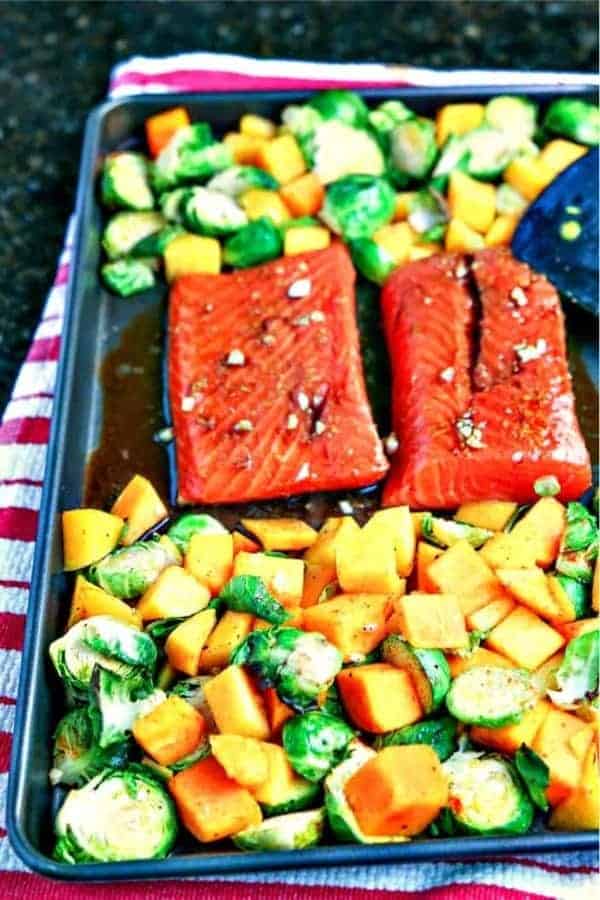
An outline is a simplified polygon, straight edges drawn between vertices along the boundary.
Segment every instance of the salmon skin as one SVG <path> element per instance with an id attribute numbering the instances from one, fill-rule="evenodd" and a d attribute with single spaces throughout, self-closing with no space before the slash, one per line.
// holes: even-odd
<path id="1" fill-rule="evenodd" d="M 561 485 L 560 500 L 577 499 L 591 484 L 590 460 L 578 425 L 566 356 L 564 323 L 559 298 L 552 285 L 502 248 L 478 252 L 471 261 L 456 255 L 440 255 L 404 266 L 391 276 L 381 293 L 384 328 L 392 366 L 392 421 L 399 443 L 383 493 L 383 505 L 409 504 L 413 508 L 451 509 L 467 501 L 493 498 L 529 502 L 536 499 L 534 483 L 540 476 L 555 475 Z"/>
<path id="2" fill-rule="evenodd" d="M 281 259 L 258 267 L 220 275 L 191 275 L 180 278 L 171 290 L 169 318 L 169 388 L 177 457 L 179 503 L 233 503 L 287 496 L 315 491 L 357 488 L 373 484 L 383 477 L 389 467 L 371 415 L 365 389 L 356 322 L 353 267 L 346 249 L 338 243 L 325 250 Z"/>

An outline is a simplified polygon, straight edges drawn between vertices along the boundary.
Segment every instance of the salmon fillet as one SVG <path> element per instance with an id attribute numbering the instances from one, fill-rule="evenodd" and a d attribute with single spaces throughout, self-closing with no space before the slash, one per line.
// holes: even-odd
<path id="1" fill-rule="evenodd" d="M 355 311 L 354 270 L 345 247 L 338 243 L 325 250 L 278 260 L 258 267 L 223 275 L 196 275 L 179 278 L 171 292 L 169 316 L 169 388 L 174 430 L 181 503 L 228 503 L 288 496 L 312 491 L 346 489 L 370 485 L 383 477 L 389 467 L 370 412 L 364 384 Z"/>
<path id="2" fill-rule="evenodd" d="M 384 488 L 383 505 L 409 504 L 416 508 L 453 508 L 468 500 L 509 499 L 524 503 L 537 499 L 532 485 L 540 476 L 555 475 L 561 484 L 561 500 L 577 499 L 591 484 L 590 460 L 578 425 L 566 356 L 564 321 L 557 292 L 547 280 L 513 258 L 507 249 L 488 249 L 476 254 L 472 262 L 458 255 L 440 255 L 402 267 L 388 279 L 382 294 L 382 311 L 393 376 L 392 424 L 400 445 Z"/>

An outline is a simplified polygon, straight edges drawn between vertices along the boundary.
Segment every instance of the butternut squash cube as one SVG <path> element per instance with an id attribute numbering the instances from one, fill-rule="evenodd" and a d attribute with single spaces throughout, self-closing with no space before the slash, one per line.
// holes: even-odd
<path id="1" fill-rule="evenodd" d="M 552 623 L 556 623 L 573 620 L 574 616 L 574 610 L 561 608 L 550 588 L 548 577 L 542 569 L 538 567 L 511 569 L 500 568 L 496 570 L 496 575 L 514 598 L 546 620 Z"/>
<path id="2" fill-rule="evenodd" d="M 271 733 L 273 738 L 277 739 L 285 722 L 295 715 L 295 711 L 280 699 L 275 688 L 267 688 L 264 692 L 264 700 Z"/>
<path id="3" fill-rule="evenodd" d="M 469 630 L 485 632 L 489 631 L 506 618 L 515 607 L 515 601 L 508 597 L 504 598 L 499 598 L 472 613 L 466 617 L 466 623 Z"/>
<path id="4" fill-rule="evenodd" d="M 116 547 L 123 529 L 124 523 L 121 517 L 97 509 L 81 508 L 62 512 L 62 525 L 64 564 L 64 571 L 73 571 L 84 568 L 100 560 Z"/>
<path id="5" fill-rule="evenodd" d="M 496 207 L 496 188 L 491 184 L 475 180 L 463 172 L 457 170 L 450 173 L 448 189 L 448 201 L 450 213 L 453 218 L 460 220 L 469 227 L 480 233 L 485 234 L 490 228 L 495 217 Z"/>
<path id="6" fill-rule="evenodd" d="M 303 555 L 307 563 L 315 563 L 336 567 L 336 553 L 338 546 L 345 542 L 350 536 L 360 533 L 360 527 L 354 518 L 349 516 L 331 517 L 327 519 L 319 531 L 315 542 Z"/>
<path id="7" fill-rule="evenodd" d="M 269 770 L 268 756 L 264 749 L 264 743 L 256 739 L 230 734 L 219 734 L 209 736 L 210 746 L 214 757 L 224 769 L 227 775 L 243 787 L 252 788 L 261 784 L 267 779 Z"/>
<path id="8" fill-rule="evenodd" d="M 135 628 L 142 628 L 142 621 L 138 612 L 124 601 L 109 594 L 99 587 L 88 582 L 82 575 L 78 575 L 76 579 L 67 626 L 67 630 L 80 620 L 99 615 L 107 615 Z"/>
<path id="9" fill-rule="evenodd" d="M 265 781 L 251 790 L 257 802 L 268 806 L 283 803 L 296 796 L 300 788 L 307 786 L 308 782 L 294 771 L 290 764 L 283 748 L 275 743 L 265 742 L 260 745 L 268 758 L 268 775 Z"/>
<path id="10" fill-rule="evenodd" d="M 438 146 L 442 146 L 450 135 L 461 135 L 478 127 L 483 121 L 485 110 L 483 104 L 473 103 L 458 103 L 444 105 L 436 114 L 436 138 Z"/>
<path id="11" fill-rule="evenodd" d="M 218 534 L 198 533 L 192 535 L 184 562 L 185 569 L 196 579 L 209 590 L 212 596 L 216 596 L 231 577 L 233 566 L 233 537 L 228 533 Z"/>
<path id="12" fill-rule="evenodd" d="M 373 240 L 387 251 L 394 261 L 395 265 L 400 265 L 408 261 L 409 253 L 411 246 L 415 243 L 416 235 L 414 231 L 407 222 L 402 221 L 383 226 L 373 234 Z"/>
<path id="13" fill-rule="evenodd" d="M 261 146 L 257 155 L 258 165 L 272 175 L 280 184 L 284 185 L 302 175 L 306 172 L 306 165 L 305 160 L 296 138 L 290 134 L 284 134 Z"/>
<path id="14" fill-rule="evenodd" d="M 275 137 L 277 129 L 275 123 L 264 117 L 254 114 L 246 114 L 241 117 L 239 124 L 239 129 L 241 134 L 265 139 L 269 140 Z"/>
<path id="15" fill-rule="evenodd" d="M 379 534 L 367 531 L 365 527 L 338 545 L 336 555 L 337 579 L 344 593 L 357 594 L 362 593 L 391 594 L 400 593 L 401 583 L 396 570 L 396 558 L 394 545 L 391 537 L 386 541 L 382 541 Z"/>
<path id="16" fill-rule="evenodd" d="M 547 792 L 548 801 L 552 805 L 556 805 L 566 798 L 570 791 L 577 787 L 582 774 L 583 762 L 594 736 L 594 728 L 576 716 L 553 707 L 548 713 L 534 739 L 532 747 L 550 768 L 550 782 Z M 573 747 L 573 738 L 577 736 L 579 739 Z"/>
<path id="17" fill-rule="evenodd" d="M 453 650 L 467 648 L 469 644 L 464 615 L 461 610 L 458 598 L 447 594 L 426 594 L 414 592 L 402 598 L 397 605 L 397 612 L 401 626 L 401 632 L 412 645 L 419 648 L 437 648 L 445 650 Z"/>
<path id="18" fill-rule="evenodd" d="M 485 234 L 485 242 L 486 246 L 491 247 L 509 245 L 511 241 L 519 221 L 519 216 L 504 214 L 496 217 Z"/>
<path id="19" fill-rule="evenodd" d="M 465 617 L 495 600 L 506 597 L 506 592 L 497 578 L 484 560 L 465 539 L 453 545 L 430 564 L 427 570 L 427 578 L 437 591 L 455 595 Z"/>
<path id="20" fill-rule="evenodd" d="M 210 593 L 207 587 L 201 583 L 182 567 L 173 565 L 166 568 L 161 572 L 156 580 L 147 590 L 138 602 L 137 611 L 144 622 L 165 618 L 176 618 L 190 616 L 206 608 L 210 600 Z"/>
<path id="21" fill-rule="evenodd" d="M 540 700 L 532 709 L 527 711 L 519 723 L 498 728 L 487 728 L 480 726 L 472 726 L 470 730 L 470 738 L 476 743 L 488 748 L 510 755 L 516 752 L 523 743 L 532 746 L 536 735 L 546 717 L 552 709 L 552 705 L 547 700 Z"/>
<path id="22" fill-rule="evenodd" d="M 140 538 L 144 533 L 156 525 L 168 516 L 168 511 L 154 487 L 149 480 L 140 475 L 135 475 L 119 495 L 110 512 L 125 520 L 125 527 L 120 538 L 120 544 L 130 545 Z"/>
<path id="23" fill-rule="evenodd" d="M 175 107 L 147 118 L 145 122 L 146 139 L 151 156 L 156 157 L 169 142 L 175 133 L 179 130 L 190 125 L 190 119 L 187 110 L 182 107 Z"/>
<path id="24" fill-rule="evenodd" d="M 327 228 L 319 226 L 305 226 L 299 226 L 287 229 L 284 236 L 284 256 L 292 256 L 325 249 L 330 246 L 331 240 L 331 233 Z"/>
<path id="25" fill-rule="evenodd" d="M 535 556 L 535 563 L 543 568 L 549 567 L 557 557 L 562 536 L 566 526 L 566 514 L 564 506 L 553 497 L 543 497 L 535 503 L 522 519 L 517 522 L 511 532 L 514 539 L 531 545 Z"/>
<path id="26" fill-rule="evenodd" d="M 270 557 L 263 553 L 251 553 L 239 552 L 235 559 L 233 575 L 251 574 L 260 577 L 265 584 L 269 592 L 287 608 L 291 608 L 300 606 L 303 593 L 304 569 L 304 563 L 301 559 L 278 557 Z"/>
<path id="27" fill-rule="evenodd" d="M 223 669 L 228 665 L 231 654 L 241 641 L 253 630 L 254 617 L 251 613 L 238 612 L 227 609 L 210 634 L 206 643 L 201 652 L 199 662 L 199 672 L 208 672 Z"/>
<path id="28" fill-rule="evenodd" d="M 518 157 L 504 170 L 504 180 L 514 188 L 529 201 L 533 201 L 554 179 L 555 173 L 549 164 L 542 159 L 541 154 L 536 156 L 524 156 Z"/>
<path id="29" fill-rule="evenodd" d="M 564 645 L 564 638 L 530 610 L 522 606 L 517 606 L 500 624 L 495 627 L 487 637 L 486 646 L 506 656 L 519 666 L 529 670 L 536 669 Z"/>
<path id="30" fill-rule="evenodd" d="M 177 236 L 169 243 L 164 252 L 165 273 L 168 283 L 172 282 L 179 277 L 192 274 L 219 274 L 221 267 L 221 245 L 215 238 L 191 234 L 183 234 Z"/>
<path id="31" fill-rule="evenodd" d="M 225 135 L 223 142 L 231 152 L 235 163 L 239 165 L 258 165 L 259 152 L 267 141 L 266 138 L 253 135 L 232 132 Z"/>
<path id="32" fill-rule="evenodd" d="M 187 756 L 197 749 L 206 731 L 206 724 L 202 715 L 189 703 L 180 697 L 171 695 L 147 714 L 136 719 L 132 728 L 133 735 L 136 741 L 148 755 L 161 765 L 170 766 Z"/>
<path id="33" fill-rule="evenodd" d="M 293 518 L 253 519 L 242 519 L 242 525 L 260 541 L 264 549 L 268 551 L 294 551 L 303 550 L 313 545 L 317 537 L 317 532 L 307 523 L 299 519 Z"/>
<path id="34" fill-rule="evenodd" d="M 416 543 L 415 527 L 408 506 L 381 509 L 376 512 L 363 528 L 363 535 L 380 535 L 381 540 L 391 540 L 394 548 L 397 574 L 406 578 L 411 572 L 415 561 Z"/>
<path id="35" fill-rule="evenodd" d="M 582 775 L 577 787 L 553 810 L 549 823 L 551 828 L 568 831 L 597 830 L 600 826 L 600 779 L 598 761 L 598 749 L 593 741 L 584 760 Z"/>
<path id="36" fill-rule="evenodd" d="M 450 669 L 451 675 L 453 679 L 465 671 L 482 666 L 512 668 L 514 667 L 514 663 L 506 657 L 482 647 L 478 647 L 474 652 L 466 656 L 448 655 L 447 659 Z"/>
<path id="37" fill-rule="evenodd" d="M 350 720 L 360 729 L 373 733 L 384 733 L 413 723 L 423 717 L 423 711 L 415 692 L 409 673 L 386 663 L 376 663 L 343 669 L 338 675 L 336 681 L 344 707 Z"/>
<path id="38" fill-rule="evenodd" d="M 266 740 L 271 735 L 263 700 L 246 671 L 241 666 L 231 665 L 205 684 L 205 697 L 216 723 L 219 732 Z"/>
<path id="39" fill-rule="evenodd" d="M 325 193 L 324 187 L 314 172 L 309 172 L 281 187 L 280 193 L 284 202 L 294 217 L 314 216 L 320 210 L 323 204 Z"/>
<path id="40" fill-rule="evenodd" d="M 332 592 L 332 596 L 337 592 L 336 569 L 335 565 L 306 562 L 305 567 L 303 594 L 301 604 L 303 608 L 311 607 L 320 602 L 320 598 L 324 591 Z"/>
<path id="41" fill-rule="evenodd" d="M 576 143 L 562 139 L 554 139 L 545 145 L 540 154 L 540 159 L 549 170 L 552 171 L 554 177 L 582 156 L 586 154 L 587 148 Z"/>
<path id="42" fill-rule="evenodd" d="M 234 531 L 232 534 L 234 555 L 242 551 L 251 553 L 260 551 L 260 545 L 245 535 L 238 531 Z"/>
<path id="43" fill-rule="evenodd" d="M 454 515 L 455 520 L 478 527 L 498 532 L 503 530 L 517 509 L 518 504 L 510 501 L 494 500 L 463 503 Z"/>
<path id="44" fill-rule="evenodd" d="M 483 236 L 473 229 L 463 221 L 457 218 L 452 218 L 448 224 L 445 235 L 445 249 L 449 252 L 473 252 L 483 248 L 485 244 Z"/>
<path id="45" fill-rule="evenodd" d="M 385 595 L 361 594 L 343 594 L 331 600 L 320 603 L 304 610 L 304 626 L 306 630 L 320 632 L 341 651 L 345 662 L 359 662 L 383 640 L 387 634 L 386 621 L 392 609 L 391 597 Z"/>
<path id="46" fill-rule="evenodd" d="M 419 541 L 417 545 L 416 556 L 416 587 L 419 592 L 436 592 L 436 586 L 431 583 L 428 577 L 428 570 L 431 563 L 445 552 L 443 549 L 427 543 L 426 541 Z"/>
<path id="47" fill-rule="evenodd" d="M 394 217 L 394 221 L 402 221 L 407 219 L 409 214 L 410 214 L 412 203 L 416 195 L 415 191 L 408 191 L 406 192 L 398 192 L 396 195 L 396 201 Z"/>
<path id="48" fill-rule="evenodd" d="M 433 243 L 416 243 L 411 246 L 409 250 L 408 261 L 410 262 L 428 258 L 434 254 L 442 252 L 442 248 L 441 244 Z"/>
<path id="49" fill-rule="evenodd" d="M 498 533 L 488 540 L 479 551 L 479 555 L 492 570 L 500 568 L 514 569 L 519 568 L 529 568 L 535 565 L 537 553 L 535 544 L 530 541 L 522 540 L 512 533 Z"/>
<path id="50" fill-rule="evenodd" d="M 165 650 L 169 664 L 174 668 L 190 676 L 198 675 L 202 649 L 216 622 L 216 611 L 212 609 L 205 609 L 188 618 L 174 629 L 169 635 L 165 643 Z"/>
<path id="51" fill-rule="evenodd" d="M 252 188 L 244 193 L 241 197 L 239 202 L 242 207 L 251 221 L 264 217 L 269 218 L 276 225 L 281 225 L 291 217 L 288 209 L 278 193 L 276 191 L 259 188 Z"/>

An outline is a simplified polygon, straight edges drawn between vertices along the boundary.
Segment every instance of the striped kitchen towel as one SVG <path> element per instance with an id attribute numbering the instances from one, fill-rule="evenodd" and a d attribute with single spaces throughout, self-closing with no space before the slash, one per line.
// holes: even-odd
<path id="1" fill-rule="evenodd" d="M 446 862 L 295 871 L 224 878 L 217 880 L 143 885 L 82 886 L 49 882 L 26 871 L 8 844 L 4 818 L 7 776 L 30 575 L 42 486 L 65 301 L 68 288 L 70 256 L 76 223 L 71 221 L 58 271 L 33 342 L 0 425 L 0 898 L 67 900 L 152 897 L 158 900 L 188 900 L 195 897 L 218 900 L 318 900 L 356 900 L 359 896 L 377 900 L 408 897 L 483 900 L 531 900 L 540 896 L 580 900 L 596 895 L 597 856 L 593 853 L 540 855 L 479 862 Z M 205 53 L 193 53 L 158 59 L 137 57 L 114 68 L 109 92 L 112 98 L 148 92 L 254 90 L 415 85 L 432 87 L 483 84 L 508 87 L 517 84 L 599 84 L 598 77 L 572 74 L 481 71 L 443 71 L 371 64 L 328 64 L 246 58 Z"/>

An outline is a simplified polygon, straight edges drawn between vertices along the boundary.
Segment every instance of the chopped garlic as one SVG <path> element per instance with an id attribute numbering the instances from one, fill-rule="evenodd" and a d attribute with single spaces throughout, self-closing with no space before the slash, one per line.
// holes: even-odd
<path id="1" fill-rule="evenodd" d="M 316 310 L 310 313 L 310 321 L 317 323 L 321 323 L 325 321 L 325 315 L 321 310 Z"/>
<path id="2" fill-rule="evenodd" d="M 324 433 L 326 429 L 326 425 L 320 420 L 316 420 L 314 427 L 314 431 L 316 435 L 320 435 Z"/>
<path id="3" fill-rule="evenodd" d="M 286 426 L 288 430 L 293 430 L 297 428 L 299 423 L 298 416 L 293 413 L 288 416 Z"/>
<path id="4" fill-rule="evenodd" d="M 244 353 L 238 349 L 232 349 L 229 353 L 226 359 L 226 364 L 229 366 L 244 366 L 246 361 Z"/>
<path id="5" fill-rule="evenodd" d="M 440 372 L 439 378 L 443 381 L 449 383 L 454 380 L 455 372 L 455 368 L 450 366 Z"/>
<path id="6" fill-rule="evenodd" d="M 306 479 L 310 476 L 310 469 L 309 464 L 306 462 L 302 464 L 296 475 L 295 481 L 302 481 Z"/>
<path id="7" fill-rule="evenodd" d="M 236 432 L 249 432 L 253 431 L 254 426 L 250 420 L 246 419 L 243 419 L 234 424 L 233 429 Z"/>
<path id="8" fill-rule="evenodd" d="M 521 307 L 526 306 L 528 301 L 526 295 L 524 291 L 520 286 L 516 286 L 511 290 L 510 294 L 510 298 L 514 301 L 516 305 Z"/>
<path id="9" fill-rule="evenodd" d="M 303 411 L 308 410 L 310 403 L 308 395 L 304 391 L 299 391 L 297 395 L 296 400 L 298 407 Z"/>
<path id="10" fill-rule="evenodd" d="M 303 278 L 295 281 L 290 285 L 287 291 L 287 296 L 291 299 L 301 299 L 310 295 L 312 287 L 311 279 L 307 278 Z"/>
<path id="11" fill-rule="evenodd" d="M 521 362 L 525 363 L 539 359 L 547 350 L 548 346 L 546 340 L 542 338 L 539 338 L 534 345 L 529 345 L 523 342 L 514 346 L 514 349 Z"/>
<path id="12" fill-rule="evenodd" d="M 181 410 L 184 412 L 189 412 L 193 410 L 195 405 L 195 401 L 193 396 L 183 396 L 181 403 Z"/>
<path id="13" fill-rule="evenodd" d="M 399 442 L 394 432 L 392 432 L 385 438 L 383 442 L 385 451 L 387 455 L 392 455 L 398 450 L 399 446 Z"/>

